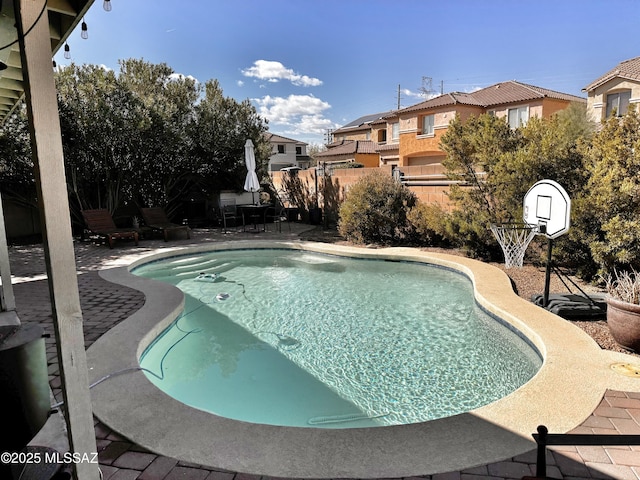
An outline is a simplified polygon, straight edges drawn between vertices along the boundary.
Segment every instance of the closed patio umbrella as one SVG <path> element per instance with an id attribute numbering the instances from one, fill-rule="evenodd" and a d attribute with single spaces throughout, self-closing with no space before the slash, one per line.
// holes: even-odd
<path id="1" fill-rule="evenodd" d="M 247 169 L 247 174 L 244 185 L 244 190 L 247 191 L 252 192 L 252 203 L 255 203 L 254 197 L 254 193 L 260 190 L 260 184 L 255 170 L 256 166 L 254 148 L 254 146 L 250 138 L 246 140 L 245 147 L 245 161 Z"/>

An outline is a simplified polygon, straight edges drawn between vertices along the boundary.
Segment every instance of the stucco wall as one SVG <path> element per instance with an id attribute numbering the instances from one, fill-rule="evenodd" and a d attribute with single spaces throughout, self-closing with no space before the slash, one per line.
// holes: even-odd
<path id="1" fill-rule="evenodd" d="M 411 117 L 401 119 L 399 161 L 399 166 L 411 166 L 429 164 L 442 159 L 444 155 L 440 147 L 440 139 L 447 130 L 449 124 L 458 114 L 463 122 L 473 115 L 480 115 L 483 111 L 478 107 L 456 105 L 455 109 L 449 108 L 431 111 L 428 113 L 434 115 L 434 133 L 430 135 L 423 135 L 421 122 L 425 112 L 414 112 Z M 403 125 L 408 128 L 403 129 Z"/>
<path id="2" fill-rule="evenodd" d="M 371 171 L 381 169 L 390 176 L 392 175 L 390 166 L 375 168 L 365 168 L 335 169 L 330 179 L 332 183 L 333 191 L 338 193 L 339 198 L 343 200 L 352 185 L 365 175 Z M 425 185 L 407 186 L 411 191 L 415 193 L 420 201 L 426 203 L 437 203 L 447 208 L 449 207 L 449 201 L 447 194 L 450 188 L 441 181 L 434 180 L 432 185 Z M 438 162 L 430 165 L 411 167 L 401 167 L 400 170 L 406 175 L 443 175 L 443 167 Z M 302 183 L 307 189 L 308 195 L 313 196 L 315 188 L 314 170 L 304 170 L 297 173 Z M 273 182 L 277 189 L 282 189 L 282 178 L 285 172 L 272 172 Z M 319 205 L 323 206 L 322 192 L 323 188 L 323 178 L 318 177 Z"/>
<path id="3" fill-rule="evenodd" d="M 343 140 L 369 140 L 374 138 L 367 138 L 371 136 L 367 134 L 371 131 L 368 129 L 364 130 L 342 133 L 335 133 L 334 131 L 333 140 L 335 142 L 339 142 Z"/>
<path id="4" fill-rule="evenodd" d="M 606 110 L 606 94 L 619 92 L 625 90 L 631 90 L 631 95 L 630 104 L 640 103 L 640 82 L 636 82 L 629 80 L 619 78 L 615 78 L 601 85 L 594 90 L 588 92 L 587 103 L 587 112 L 591 121 L 600 122 L 605 118 Z"/>

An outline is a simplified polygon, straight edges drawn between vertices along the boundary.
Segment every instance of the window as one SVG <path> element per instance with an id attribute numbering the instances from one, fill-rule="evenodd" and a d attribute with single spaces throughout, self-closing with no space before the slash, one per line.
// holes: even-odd
<path id="1" fill-rule="evenodd" d="M 618 93 L 608 94 L 606 98 L 606 118 L 610 117 L 615 112 L 616 116 L 621 116 L 626 114 L 631 96 L 631 91 L 629 90 L 621 92 Z"/>
<path id="2" fill-rule="evenodd" d="M 279 144 L 277 146 L 277 150 L 278 154 L 284 154 L 285 152 L 285 145 Z"/>
<path id="3" fill-rule="evenodd" d="M 422 124 L 422 134 L 427 134 L 432 135 L 434 132 L 434 115 L 428 115 L 423 117 Z"/>
<path id="4" fill-rule="evenodd" d="M 371 136 L 370 132 L 366 132 L 365 135 L 365 140 L 370 140 Z"/>
<path id="5" fill-rule="evenodd" d="M 525 126 L 528 120 L 529 114 L 527 105 L 523 107 L 521 107 L 510 109 L 508 109 L 508 120 L 509 126 L 513 129 Z"/>
<path id="6" fill-rule="evenodd" d="M 398 122 L 391 124 L 392 130 L 392 140 L 399 140 L 399 122 Z"/>
<path id="7" fill-rule="evenodd" d="M 300 146 L 296 146 L 296 155 L 302 155 L 302 147 Z"/>
<path id="8" fill-rule="evenodd" d="M 385 130 L 379 130 L 378 133 L 378 142 L 381 143 L 385 143 L 387 139 L 387 131 Z"/>

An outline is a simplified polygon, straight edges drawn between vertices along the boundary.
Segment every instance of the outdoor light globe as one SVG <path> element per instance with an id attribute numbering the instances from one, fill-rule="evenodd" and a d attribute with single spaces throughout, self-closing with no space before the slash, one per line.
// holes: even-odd
<path id="1" fill-rule="evenodd" d="M 103 5 L 103 9 L 106 11 L 110 11 L 112 10 L 112 6 L 110 0 L 104 0 Z"/>
<path id="2" fill-rule="evenodd" d="M 88 30 L 87 25 L 83 19 L 83 21 L 81 27 L 81 38 L 86 39 L 88 39 Z"/>

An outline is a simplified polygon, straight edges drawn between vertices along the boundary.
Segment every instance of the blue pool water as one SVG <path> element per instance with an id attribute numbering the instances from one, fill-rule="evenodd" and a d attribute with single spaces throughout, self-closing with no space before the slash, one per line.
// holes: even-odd
<path id="1" fill-rule="evenodd" d="M 140 363 L 151 381 L 168 394 L 186 404 L 225 417 L 257 423 L 292 426 L 336 428 L 366 427 L 420 422 L 466 412 L 502 398 L 528 381 L 542 365 L 539 354 L 521 337 L 479 308 L 474 300 L 471 282 L 459 273 L 424 264 L 356 259 L 285 250 L 235 250 L 211 252 L 146 264 L 135 269 L 134 274 L 174 284 L 185 293 L 185 310 L 143 354 Z"/>

